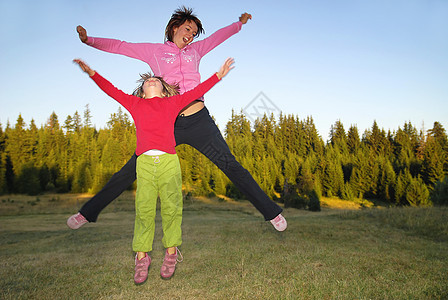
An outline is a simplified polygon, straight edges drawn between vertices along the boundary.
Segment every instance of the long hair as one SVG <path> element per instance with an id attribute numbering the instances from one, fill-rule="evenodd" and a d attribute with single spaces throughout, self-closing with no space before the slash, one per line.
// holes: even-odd
<path id="1" fill-rule="evenodd" d="M 170 19 L 166 27 L 165 34 L 165 40 L 173 42 L 174 28 L 179 27 L 187 21 L 192 21 L 196 24 L 198 29 L 195 38 L 199 37 L 200 33 L 206 33 L 202 26 L 201 22 L 193 12 L 192 8 L 187 8 L 183 6 L 175 10 Z"/>
<path id="2" fill-rule="evenodd" d="M 166 82 L 163 78 L 159 76 L 155 76 L 148 72 L 149 73 L 140 74 L 141 79 L 137 80 L 139 84 L 139 86 L 133 91 L 132 95 L 142 98 L 144 94 L 143 89 L 143 85 L 146 80 L 152 78 L 156 78 L 160 80 L 162 84 L 163 88 L 162 93 L 166 96 L 164 97 L 169 97 L 180 94 L 179 93 L 179 87 L 177 84 L 171 85 Z"/>

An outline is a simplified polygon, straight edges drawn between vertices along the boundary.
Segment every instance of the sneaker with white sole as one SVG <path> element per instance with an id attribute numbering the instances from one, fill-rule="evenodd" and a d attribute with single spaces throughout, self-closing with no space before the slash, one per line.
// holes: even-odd
<path id="1" fill-rule="evenodd" d="M 284 231 L 287 227 L 287 223 L 286 219 L 281 215 L 283 214 L 278 214 L 274 219 L 270 220 L 271 223 L 277 231 Z"/>
<path id="2" fill-rule="evenodd" d="M 161 275 L 162 279 L 170 279 L 174 274 L 177 262 L 181 262 L 184 260 L 180 251 L 176 246 L 175 253 L 173 254 L 169 254 L 167 249 L 166 251 L 163 263 L 161 269 Z M 178 253 L 181 258 L 182 259 L 178 260 Z"/>
<path id="3" fill-rule="evenodd" d="M 77 229 L 89 222 L 82 214 L 78 213 L 73 215 L 68 218 L 67 223 L 68 227 L 72 229 Z"/>
<path id="4" fill-rule="evenodd" d="M 136 253 L 135 262 L 135 268 L 134 281 L 136 285 L 144 284 L 143 283 L 147 281 L 148 275 L 149 267 L 151 263 L 151 259 L 146 252 L 144 257 L 141 259 L 137 259 L 137 255 Z"/>

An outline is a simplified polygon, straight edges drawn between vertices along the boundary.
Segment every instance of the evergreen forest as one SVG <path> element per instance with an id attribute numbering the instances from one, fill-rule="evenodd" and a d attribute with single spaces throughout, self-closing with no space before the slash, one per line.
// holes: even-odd
<path id="1" fill-rule="evenodd" d="M 237 160 L 250 172 L 261 187 L 272 199 L 291 207 L 319 210 L 319 197 L 335 197 L 346 200 L 369 199 L 380 201 L 389 205 L 431 206 L 448 204 L 448 141 L 446 132 L 441 123 L 435 122 L 429 130 L 418 129 L 408 121 L 398 128 L 386 131 L 375 121 L 370 128 L 361 133 L 355 124 L 346 130 L 339 119 L 331 126 L 329 140 L 324 142 L 317 130 L 312 117 L 301 119 L 294 115 L 264 116 L 252 123 L 241 113 L 233 112 L 223 131 L 224 137 Z M 0 123 L 0 194 L 19 193 L 34 195 L 46 192 L 71 193 L 96 193 L 103 187 L 110 177 L 122 167 L 135 151 L 135 128 L 131 119 L 119 108 L 117 113 L 112 114 L 105 128 L 97 130 L 92 124 L 91 115 L 88 105 L 82 115 L 76 112 L 61 123 L 54 111 L 46 122 L 38 128 L 33 119 L 28 125 L 19 114 L 14 127 L 8 122 L 4 128 Z M 176 148 L 181 161 L 184 195 L 205 196 L 221 195 L 237 199 L 245 198 L 220 170 L 199 152 L 187 145 L 181 145 Z M 135 183 L 129 189 L 135 189 Z"/>

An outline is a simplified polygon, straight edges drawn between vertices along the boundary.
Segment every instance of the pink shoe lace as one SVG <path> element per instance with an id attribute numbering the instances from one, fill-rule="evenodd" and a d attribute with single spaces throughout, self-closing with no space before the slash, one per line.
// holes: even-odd
<path id="1" fill-rule="evenodd" d="M 161 277 L 164 279 L 170 279 L 174 274 L 177 262 L 181 262 L 183 261 L 183 257 L 179 249 L 176 246 L 176 250 L 174 254 L 169 254 L 167 249 L 166 251 L 163 263 L 161 269 Z M 180 258 L 182 259 L 178 260 L 178 256 L 182 257 Z"/>
<path id="2" fill-rule="evenodd" d="M 72 229 L 77 229 L 84 225 L 84 224 L 88 223 L 88 221 L 82 214 L 78 213 L 73 215 L 68 218 L 67 223 L 68 227 Z"/>
<path id="3" fill-rule="evenodd" d="M 143 283 L 147 280 L 149 267 L 151 263 L 151 258 L 147 255 L 149 254 L 145 253 L 145 257 L 141 259 L 137 259 L 137 255 L 136 253 L 135 262 L 135 268 L 134 283 L 138 285 Z"/>
<path id="4" fill-rule="evenodd" d="M 284 231 L 287 227 L 287 223 L 286 219 L 281 215 L 283 214 L 278 214 L 274 219 L 270 220 L 271 223 L 277 231 Z"/>

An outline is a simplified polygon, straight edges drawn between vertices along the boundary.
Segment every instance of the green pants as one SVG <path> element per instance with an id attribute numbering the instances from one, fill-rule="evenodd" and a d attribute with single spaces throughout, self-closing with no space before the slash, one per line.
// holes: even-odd
<path id="1" fill-rule="evenodd" d="M 183 204 L 182 191 L 182 182 L 180 165 L 177 154 L 169 154 L 167 153 L 159 156 L 140 155 L 137 159 L 137 187 L 135 204 L 136 214 L 134 231 L 133 248 L 134 252 L 148 252 L 152 250 L 155 228 L 156 207 L 158 195 L 160 198 L 163 235 L 162 242 L 165 248 L 178 246 L 182 244 L 181 229 Z"/>

